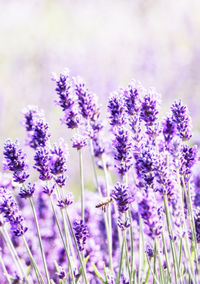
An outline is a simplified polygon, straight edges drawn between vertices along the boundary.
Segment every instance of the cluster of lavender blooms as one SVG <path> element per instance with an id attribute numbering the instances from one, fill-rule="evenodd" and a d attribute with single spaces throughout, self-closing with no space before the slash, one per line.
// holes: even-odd
<path id="1" fill-rule="evenodd" d="M 23 111 L 23 125 L 27 134 L 25 146 L 33 149 L 29 157 L 18 141 L 6 140 L 4 147 L 4 170 L 10 172 L 9 176 L 4 172 L 0 177 L 0 205 L 1 283 L 139 283 L 199 283 L 199 272 L 200 266 L 198 249 L 200 241 L 200 182 L 199 149 L 192 143 L 191 120 L 187 107 L 180 101 L 172 104 L 170 111 L 164 118 L 160 118 L 160 95 L 153 89 L 146 90 L 140 83 L 133 81 L 125 88 L 121 88 L 110 95 L 107 106 L 108 114 L 103 123 L 100 117 L 100 109 L 96 95 L 92 93 L 80 77 L 72 77 L 67 69 L 59 75 L 54 74 L 53 79 L 56 85 L 56 103 L 64 113 L 61 122 L 67 126 L 66 131 L 76 130 L 71 139 L 71 146 L 78 150 L 80 179 L 80 194 L 78 202 L 69 189 L 68 180 L 68 162 L 69 150 L 62 138 L 56 143 L 52 143 L 49 127 L 43 111 L 34 106 L 30 106 Z M 84 180 L 83 151 L 91 156 L 92 170 L 91 176 L 93 191 L 86 190 Z"/>

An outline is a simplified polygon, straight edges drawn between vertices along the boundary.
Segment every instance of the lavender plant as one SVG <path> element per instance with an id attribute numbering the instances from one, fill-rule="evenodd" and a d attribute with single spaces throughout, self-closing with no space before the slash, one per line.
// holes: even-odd
<path id="1" fill-rule="evenodd" d="M 4 170 L 10 172 L 9 177 L 3 172 L 0 179 L 0 226 L 1 266 L 0 283 L 137 283 L 199 283 L 200 201 L 199 148 L 192 143 L 191 120 L 188 109 L 181 101 L 173 104 L 170 111 L 163 119 L 159 117 L 160 97 L 154 89 L 146 90 L 140 83 L 132 81 L 128 86 L 112 93 L 107 104 L 108 114 L 102 123 L 100 116 L 100 108 L 95 94 L 90 91 L 83 80 L 79 77 L 73 78 L 67 69 L 59 75 L 54 75 L 53 79 L 56 84 L 56 103 L 65 114 L 61 120 L 67 127 L 66 131 L 74 130 L 71 140 L 71 148 L 76 149 L 79 154 L 80 201 L 77 195 L 75 201 L 68 182 L 68 148 L 62 139 L 52 144 L 49 126 L 46 121 L 43 111 L 34 106 L 29 106 L 24 112 L 23 126 L 28 134 L 24 145 L 31 148 L 29 160 L 17 141 L 6 140 L 4 147 Z M 85 164 L 83 153 L 88 155 L 87 164 L 91 161 L 94 181 L 93 191 L 86 190 L 84 180 Z M 110 127 L 105 127 L 107 121 Z M 38 173 L 38 179 L 33 182 Z"/>

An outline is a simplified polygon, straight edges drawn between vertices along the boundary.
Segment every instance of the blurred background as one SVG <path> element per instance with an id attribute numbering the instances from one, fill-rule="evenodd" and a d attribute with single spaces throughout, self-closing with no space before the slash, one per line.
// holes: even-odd
<path id="1" fill-rule="evenodd" d="M 86 81 L 89 88 L 98 95 L 105 110 L 105 102 L 111 91 L 127 85 L 132 78 L 139 80 L 147 88 L 153 86 L 162 94 L 162 112 L 165 113 L 174 100 L 180 98 L 187 104 L 192 115 L 194 127 L 197 131 L 200 119 L 200 21 L 199 13 L 200 9 L 200 1 L 146 0 L 51 0 L 6 0 L 0 0 L 0 35 L 1 39 L 0 50 L 0 143 L 1 146 L 7 137 L 14 139 L 18 137 L 21 141 L 25 136 L 25 130 L 19 125 L 22 118 L 21 110 L 28 104 L 34 104 L 45 110 L 53 137 L 63 136 L 67 129 L 60 125 L 61 112 L 55 105 L 55 83 L 51 81 L 51 72 L 61 72 L 66 66 L 70 69 L 72 74 L 82 76 Z"/>

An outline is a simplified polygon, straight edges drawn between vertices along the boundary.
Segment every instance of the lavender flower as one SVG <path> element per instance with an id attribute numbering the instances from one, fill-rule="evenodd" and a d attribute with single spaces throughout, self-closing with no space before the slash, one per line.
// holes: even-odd
<path id="1" fill-rule="evenodd" d="M 146 94 L 142 102 L 141 109 L 140 118 L 145 122 L 146 126 L 153 126 L 158 118 L 159 109 L 158 111 L 159 104 L 158 95 L 151 92 L 147 94 Z"/>
<path id="2" fill-rule="evenodd" d="M 110 114 L 109 118 L 110 120 L 110 125 L 113 126 L 122 126 L 125 122 L 125 114 L 124 103 L 123 99 L 122 94 L 121 92 L 115 92 L 110 95 L 108 103 L 108 111 Z"/>
<path id="3" fill-rule="evenodd" d="M 129 205 L 132 201 L 132 199 L 130 195 L 129 197 L 128 191 L 128 187 L 127 187 L 123 184 L 117 183 L 114 188 L 111 194 L 111 195 L 113 198 L 117 203 L 118 210 L 120 213 L 124 213 L 128 210 L 129 206 Z"/>
<path id="4" fill-rule="evenodd" d="M 32 197 L 34 193 L 36 188 L 35 189 L 35 184 L 28 183 L 27 185 L 20 188 L 19 196 L 22 198 L 26 198 L 24 199 Z"/>
<path id="5" fill-rule="evenodd" d="M 49 128 L 47 123 L 43 120 L 41 120 L 41 119 L 37 121 L 34 126 L 33 129 L 32 133 L 30 133 L 29 138 L 29 146 L 34 149 L 36 149 L 39 147 L 45 147 L 49 139 L 50 135 L 48 131 Z"/>
<path id="6" fill-rule="evenodd" d="M 25 108 L 23 111 L 24 117 L 23 125 L 25 126 L 27 132 L 33 131 L 34 130 L 35 122 L 36 120 L 43 119 L 44 115 L 43 111 L 40 111 L 37 106 L 28 106 L 26 110 Z"/>
<path id="7" fill-rule="evenodd" d="M 75 222 L 74 220 L 73 228 L 75 232 L 75 235 L 79 250 L 82 251 L 84 250 L 84 247 L 86 243 L 86 241 L 89 235 L 88 233 L 88 229 L 86 225 L 84 225 L 83 220 L 76 220 Z"/>
<path id="8" fill-rule="evenodd" d="M 9 140 L 8 139 L 5 143 L 4 147 L 4 151 L 3 153 L 6 161 L 5 166 L 7 168 L 11 171 L 13 172 L 13 177 L 15 182 L 22 183 L 29 177 L 29 175 L 26 171 L 26 170 L 28 167 L 28 166 L 25 159 L 26 157 L 24 153 L 21 151 L 23 150 L 18 147 L 18 143 L 17 141 L 14 143 Z"/>
<path id="9" fill-rule="evenodd" d="M 49 149 L 40 147 L 41 148 L 38 148 L 36 152 L 34 157 L 35 163 L 34 168 L 40 173 L 39 178 L 42 180 L 50 180 L 52 177 L 51 171 L 49 163 L 49 158 L 50 152 L 49 154 Z"/>
<path id="10" fill-rule="evenodd" d="M 120 229 L 123 231 L 130 227 L 130 222 L 129 218 L 127 218 L 124 220 L 123 221 L 121 216 L 118 217 L 118 222 L 117 223 Z"/>
<path id="11" fill-rule="evenodd" d="M 62 123 L 66 125 L 70 129 L 74 129 L 79 127 L 81 119 L 80 120 L 80 116 L 77 108 L 76 106 L 77 105 L 73 106 L 74 107 L 66 111 L 65 112 L 64 116 L 61 120 Z"/>
<path id="12" fill-rule="evenodd" d="M 159 131 L 157 122 L 159 111 L 159 98 L 158 94 L 154 93 L 151 90 L 149 93 L 145 95 L 141 105 L 140 119 L 144 121 L 145 122 L 146 130 L 147 135 L 149 135 L 149 137 L 153 137 L 156 135 L 158 135 Z"/>
<path id="13" fill-rule="evenodd" d="M 62 209 L 69 207 L 74 202 L 72 193 L 68 193 L 66 197 L 65 196 L 64 200 L 58 200 L 57 206 L 61 208 Z"/>
<path id="14" fill-rule="evenodd" d="M 72 144 L 73 148 L 77 148 L 75 149 L 79 150 L 86 146 L 87 144 L 87 137 L 80 134 L 76 134 L 72 137 L 71 141 L 72 139 Z"/>
<path id="15" fill-rule="evenodd" d="M 51 172 L 54 175 L 59 175 L 64 174 L 67 170 L 66 164 L 67 156 L 66 149 L 66 145 L 63 145 L 63 141 L 60 141 L 60 145 L 58 147 L 55 143 L 53 147 L 53 148 L 50 149 L 49 159 Z"/>
<path id="16" fill-rule="evenodd" d="M 69 72 L 66 68 L 63 73 L 60 74 L 60 76 L 54 74 L 54 78 L 53 76 L 52 80 L 56 81 L 56 85 L 57 85 L 56 89 L 55 89 L 59 98 L 59 100 L 55 102 L 61 107 L 63 111 L 65 111 L 71 108 L 74 104 L 74 99 L 72 82 L 69 76 Z"/>
<path id="17" fill-rule="evenodd" d="M 59 187 L 64 187 L 66 183 L 67 177 L 63 175 L 58 175 L 60 176 L 54 176 L 54 179 L 56 183 Z"/>
<path id="18" fill-rule="evenodd" d="M 43 111 L 39 111 L 37 107 L 33 106 L 29 106 L 27 110 L 26 108 L 23 113 L 24 113 L 24 121 L 23 123 L 28 133 L 27 143 L 31 148 L 36 149 L 39 147 L 45 147 L 49 139 L 50 135 L 48 131 L 49 128 L 47 123 L 45 122 L 44 113 Z"/>
<path id="19" fill-rule="evenodd" d="M 19 236 L 23 235 L 27 230 L 27 228 L 28 227 L 24 226 L 24 220 L 17 206 L 17 204 L 11 194 L 4 189 L 2 187 L 0 190 L 0 215 L 1 213 L 5 220 L 5 221 L 10 223 L 11 227 L 12 232 L 13 230 L 14 235 L 18 237 Z"/>
<path id="20" fill-rule="evenodd" d="M 63 268 L 64 267 L 59 266 L 58 271 L 57 273 L 56 271 L 56 276 L 57 274 L 58 278 L 62 280 L 63 279 L 66 277 L 66 273 Z"/>
<path id="21" fill-rule="evenodd" d="M 141 145 L 141 147 L 135 148 L 134 159 L 135 157 L 135 167 L 137 175 L 140 181 L 142 182 L 143 186 L 150 185 L 152 185 L 154 179 L 155 173 L 154 171 L 156 166 L 157 166 L 158 157 L 155 151 L 151 145 L 147 144 L 145 146 Z"/>
<path id="22" fill-rule="evenodd" d="M 55 188 L 56 184 L 52 185 L 54 186 L 47 186 L 47 185 L 42 187 L 42 189 L 43 193 L 44 193 L 50 196 L 53 192 Z"/>
<path id="23" fill-rule="evenodd" d="M 167 117 L 166 118 L 163 123 L 163 133 L 165 141 L 166 144 L 168 145 L 176 134 L 176 125 L 172 119 L 173 118 Z"/>
<path id="24" fill-rule="evenodd" d="M 75 92 L 78 98 L 78 103 L 81 115 L 86 119 L 90 119 L 91 121 L 95 121 L 98 119 L 99 115 L 99 108 L 97 104 L 97 98 L 96 94 L 89 92 L 84 82 L 81 77 L 76 77 L 75 79 L 74 77 Z"/>
<path id="25" fill-rule="evenodd" d="M 119 162 L 119 165 L 115 166 L 118 168 L 118 172 L 122 175 L 123 175 L 128 172 L 132 164 L 132 144 L 130 132 L 124 127 L 117 127 L 114 133 L 115 138 L 113 141 L 114 155 L 114 159 Z"/>
<path id="26" fill-rule="evenodd" d="M 191 119 L 189 115 L 188 110 L 186 106 L 182 105 L 181 101 L 178 102 L 180 103 L 175 102 L 172 106 L 171 108 L 172 114 L 172 119 L 174 123 L 176 123 L 178 134 L 182 140 L 189 140 L 191 137 Z"/>
<path id="27" fill-rule="evenodd" d="M 126 111 L 128 115 L 132 116 L 137 114 L 139 112 L 141 104 L 140 96 L 139 91 L 134 82 L 131 82 L 131 84 L 129 84 L 127 89 L 124 90 L 124 99 L 125 111 Z"/>
<path id="28" fill-rule="evenodd" d="M 195 213 L 194 216 L 195 214 L 194 218 L 196 233 L 196 238 L 198 243 L 200 243 L 200 210 L 199 208 L 193 213 Z"/>
<path id="29" fill-rule="evenodd" d="M 144 221 L 148 230 L 146 233 L 151 237 L 153 238 L 156 236 L 160 235 L 162 230 L 162 221 L 161 221 L 163 217 L 161 208 L 157 208 L 155 199 L 154 198 L 154 193 L 149 189 L 148 193 L 144 196 L 143 200 L 139 203 L 139 213 Z"/>
<path id="30" fill-rule="evenodd" d="M 182 148 L 180 160 L 181 160 L 181 165 L 180 172 L 188 181 L 191 175 L 191 170 L 195 163 L 196 163 L 197 157 L 197 148 L 196 146 L 192 147 L 188 147 L 187 145 L 184 145 Z"/>

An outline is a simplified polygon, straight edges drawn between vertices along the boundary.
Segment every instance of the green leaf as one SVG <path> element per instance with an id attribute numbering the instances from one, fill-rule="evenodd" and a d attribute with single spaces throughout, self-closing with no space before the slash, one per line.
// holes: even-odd
<path id="1" fill-rule="evenodd" d="M 92 263 L 93 268 L 96 275 L 103 283 L 106 283 L 104 279 L 103 278 L 103 277 L 94 263 Z"/>

